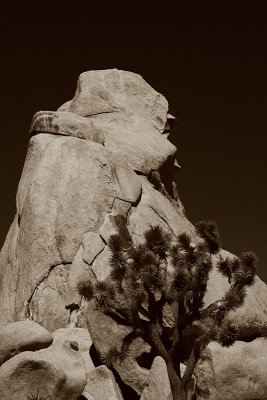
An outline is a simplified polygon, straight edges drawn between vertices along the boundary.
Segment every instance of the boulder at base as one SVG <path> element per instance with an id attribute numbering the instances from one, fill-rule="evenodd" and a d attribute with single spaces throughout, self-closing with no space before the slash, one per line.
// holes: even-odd
<path id="1" fill-rule="evenodd" d="M 95 309 L 93 300 L 88 304 L 87 315 L 87 323 L 89 332 L 99 356 L 104 360 L 106 359 L 109 352 L 112 348 L 114 349 L 120 350 L 122 346 L 123 340 L 132 330 L 132 328 L 118 323 L 110 317 Z M 121 360 L 110 360 L 111 366 L 117 371 L 124 383 L 130 386 L 140 395 L 147 383 L 149 370 L 144 368 L 139 365 L 136 359 L 144 353 L 150 352 L 150 346 L 139 337 L 133 340 L 129 347 L 126 357 Z"/>
<path id="2" fill-rule="evenodd" d="M 21 321 L 19 322 L 12 323 L 0 329 L 0 365 L 12 357 L 24 351 L 34 351 L 49 347 L 53 341 L 53 336 L 44 328 L 37 324 L 32 321 Z"/>
<path id="3" fill-rule="evenodd" d="M 148 386 L 144 390 L 140 399 L 141 400 L 171 400 L 173 399 L 165 361 L 161 357 L 157 356 L 154 360 L 152 364 L 151 369 L 148 376 Z"/>
<path id="4" fill-rule="evenodd" d="M 83 359 L 73 344 L 68 341 L 66 341 L 60 345 L 52 345 L 47 349 L 34 352 L 24 352 L 17 355 L 5 362 L 0 368 L 0 396 L 1 400 L 24 400 L 31 394 L 38 394 L 52 399 L 63 400 L 76 400 L 83 392 L 86 382 L 86 372 Z"/>
<path id="5" fill-rule="evenodd" d="M 262 399 L 267 398 L 267 381 L 266 377 L 267 365 L 267 338 L 258 338 L 250 342 L 237 341 L 232 347 L 225 348 L 214 342 L 210 343 L 199 361 L 194 373 L 197 380 L 197 400 L 235 400 Z"/>

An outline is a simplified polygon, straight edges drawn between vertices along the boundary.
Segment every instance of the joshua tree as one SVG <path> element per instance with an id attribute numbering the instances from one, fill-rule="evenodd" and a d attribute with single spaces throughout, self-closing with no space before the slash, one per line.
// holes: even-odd
<path id="1" fill-rule="evenodd" d="M 186 388 L 202 351 L 210 341 L 217 341 L 223 346 L 230 346 L 239 338 L 250 335 L 255 337 L 266 335 L 266 326 L 256 323 L 239 326 L 226 322 L 225 317 L 229 311 L 236 309 L 243 305 L 247 287 L 253 285 L 257 261 L 256 255 L 251 252 L 242 253 L 240 258 L 223 259 L 220 253 L 219 235 L 216 223 L 204 221 L 195 225 L 198 235 L 197 243 L 192 243 L 191 238 L 185 233 L 179 235 L 176 243 L 172 243 L 170 235 L 157 226 L 149 229 L 144 235 L 144 243 L 135 246 L 130 238 L 126 240 L 120 235 L 111 236 L 108 244 L 112 255 L 110 260 L 111 270 L 110 277 L 105 281 L 93 283 L 89 281 L 78 284 L 78 292 L 87 300 L 94 298 L 96 307 L 104 313 L 116 317 L 120 317 L 134 330 L 125 338 L 121 349 L 110 349 L 110 354 L 106 356 L 107 361 L 119 357 L 123 358 L 127 352 L 128 346 L 135 337 L 140 336 L 151 345 L 154 354 L 161 356 L 166 363 L 174 400 L 186 400 Z M 230 288 L 221 299 L 204 308 L 203 300 L 210 272 L 215 262 L 220 272 L 227 277 L 230 283 Z M 174 323 L 172 329 L 164 327 L 164 310 L 167 304 L 173 311 Z M 180 362 L 186 363 L 186 369 L 182 377 L 180 368 Z"/>

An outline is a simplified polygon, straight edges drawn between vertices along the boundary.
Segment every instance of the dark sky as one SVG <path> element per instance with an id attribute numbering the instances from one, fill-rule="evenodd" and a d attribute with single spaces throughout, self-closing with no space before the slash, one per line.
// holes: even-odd
<path id="1" fill-rule="evenodd" d="M 0 242 L 4 240 L 15 211 L 15 196 L 27 149 L 28 131 L 33 114 L 40 110 L 55 110 L 64 102 L 72 98 L 79 73 L 92 69 L 118 68 L 139 73 L 158 91 L 164 94 L 169 101 L 171 113 L 177 117 L 177 127 L 173 139 L 178 148 L 178 160 L 182 167 L 177 177 L 179 192 L 188 217 L 193 222 L 203 219 L 213 219 L 218 222 L 222 238 L 223 247 L 237 254 L 246 250 L 254 250 L 260 258 L 259 276 L 267 283 L 266 227 L 267 223 L 266 202 L 267 198 L 266 167 L 267 52 L 267 7 L 264 1 L 197 1 L 144 1 L 94 1 L 61 3 L 13 1 L 11 5 L 1 6 L 1 138 L 0 176 L 2 188 Z"/>

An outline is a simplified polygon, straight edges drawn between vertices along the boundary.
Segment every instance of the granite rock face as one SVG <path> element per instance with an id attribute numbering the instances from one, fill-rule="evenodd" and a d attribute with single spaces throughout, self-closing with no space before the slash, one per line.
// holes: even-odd
<path id="1" fill-rule="evenodd" d="M 50 331 L 69 326 L 85 326 L 85 321 L 80 313 L 81 299 L 77 296 L 75 288 L 79 274 L 90 272 L 103 280 L 108 273 L 106 242 L 111 233 L 121 228 L 125 220 L 131 234 L 138 239 L 148 224 L 159 224 L 169 229 L 174 235 L 181 230 L 193 231 L 192 225 L 185 219 L 182 207 L 173 199 L 174 192 L 169 180 L 175 168 L 174 163 L 176 148 L 167 140 L 165 131 L 168 121 L 168 105 L 166 99 L 149 86 L 139 75 L 124 71 L 107 70 L 103 71 L 91 71 L 81 74 L 74 99 L 55 112 L 45 111 L 38 112 L 33 118 L 28 151 L 17 194 L 17 212 L 8 234 L 0 256 L 0 326 L 28 318 L 40 323 Z M 155 178 L 156 171 L 158 183 L 167 197 L 160 193 L 150 181 Z M 168 165 L 168 175 L 164 172 Z"/>
<path id="2" fill-rule="evenodd" d="M 121 345 L 123 337 L 130 332 L 130 327 L 121 325 L 87 305 L 76 292 L 76 286 L 83 276 L 93 281 L 106 279 L 110 272 L 107 242 L 111 234 L 120 233 L 124 236 L 130 235 L 136 244 L 142 242 L 144 232 L 151 226 L 160 225 L 174 239 L 182 232 L 188 233 L 194 241 L 198 241 L 193 225 L 187 220 L 172 176 L 179 166 L 176 158 L 176 149 L 168 139 L 169 129 L 174 119 L 168 112 L 168 102 L 137 74 L 112 69 L 103 71 L 89 71 L 80 75 L 75 96 L 56 111 L 40 111 L 33 117 L 28 150 L 16 197 L 16 213 L 0 255 L 0 327 L 8 332 L 12 323 L 21 323 L 26 319 L 38 323 L 54 335 L 54 344 L 47 349 L 41 350 L 52 337 L 46 330 L 46 340 L 38 338 L 27 341 L 23 335 L 17 340 L 16 336 L 10 336 L 10 345 L 4 345 L 0 378 L 0 398 L 15 398 L 24 383 L 14 384 L 14 390 L 7 386 L 8 379 L 20 377 L 25 365 L 33 390 L 44 372 L 50 377 L 51 386 L 43 388 L 44 394 L 64 399 L 67 390 L 73 391 L 73 399 L 77 399 L 84 390 L 84 398 L 96 399 L 103 383 L 111 397 L 120 398 L 121 394 L 115 385 L 112 373 L 106 367 L 96 370 L 88 351 L 92 344 L 91 337 L 99 356 L 104 357 L 110 347 Z M 150 347 L 138 338 L 133 341 L 130 356 L 112 365 L 113 370 L 140 396 L 164 396 L 168 398 L 168 389 L 161 395 L 157 389 L 158 360 L 151 371 L 138 364 L 141 356 L 150 351 Z M 237 367 L 233 366 L 227 349 L 210 347 L 208 354 L 199 364 L 196 376 L 199 399 L 221 393 L 229 367 L 237 379 Z M 228 316 L 243 322 L 256 318 L 261 321 L 267 321 L 267 286 L 257 277 L 256 284 L 250 288 L 244 306 Z M 211 274 L 205 299 L 206 306 L 221 297 L 229 286 L 227 280 L 214 269 Z M 262 368 L 267 368 L 259 353 L 259 343 L 265 346 L 265 342 L 255 341 L 249 343 L 241 342 L 230 348 L 242 364 L 246 353 L 254 354 Z M 247 389 L 254 398 L 262 395 L 258 387 L 264 388 L 263 375 L 252 376 L 255 384 Z M 165 310 L 166 327 L 172 325 L 172 310 Z M 58 363 L 51 354 L 53 348 L 63 362 Z M 191 386 L 189 399 L 193 397 L 194 385 Z M 63 388 L 61 393 L 56 392 L 58 385 Z M 222 256 L 233 256 L 222 250 Z M 253 369 L 253 355 L 249 360 Z M 219 359 L 225 361 L 220 368 Z M 92 390 L 87 390 L 92 382 Z"/>

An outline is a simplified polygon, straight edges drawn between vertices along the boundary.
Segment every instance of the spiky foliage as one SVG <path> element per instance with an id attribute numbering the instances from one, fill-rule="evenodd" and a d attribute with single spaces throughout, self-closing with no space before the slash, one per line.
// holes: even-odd
<path id="1" fill-rule="evenodd" d="M 184 252 L 188 252 L 190 251 L 190 247 L 191 241 L 190 237 L 187 233 L 183 233 L 178 236 L 178 244 L 181 250 L 186 251 Z"/>
<path id="2" fill-rule="evenodd" d="M 103 364 L 104 364 L 108 367 L 111 368 L 116 361 L 120 359 L 120 355 L 121 353 L 120 351 L 116 346 L 112 347 L 105 353 L 100 358 Z"/>
<path id="3" fill-rule="evenodd" d="M 109 282 L 99 281 L 101 282 L 97 282 L 94 288 L 94 295 L 95 301 L 97 308 L 105 310 L 111 306 L 113 301 L 115 297 L 115 292 L 114 288 L 110 282 Z"/>
<path id="4" fill-rule="evenodd" d="M 245 252 L 241 253 L 240 258 L 241 261 L 245 269 L 248 270 L 253 271 L 255 274 L 257 267 L 257 265 L 259 261 L 257 256 L 254 252 L 250 251 L 251 252 Z"/>
<path id="5" fill-rule="evenodd" d="M 213 266 L 214 254 L 219 252 L 219 235 L 217 225 L 213 222 L 205 221 L 197 224 L 196 228 L 203 240 L 193 240 L 187 233 L 182 233 L 175 240 L 160 227 L 154 226 L 144 233 L 144 241 L 137 246 L 131 242 L 122 240 L 119 235 L 111 236 L 108 245 L 111 252 L 110 265 L 112 274 L 103 282 L 98 282 L 93 285 L 88 282 L 79 285 L 78 290 L 81 295 L 88 300 L 93 299 L 97 308 L 113 317 L 118 316 L 124 320 L 126 325 L 131 325 L 133 330 L 124 338 L 121 350 L 113 346 L 102 358 L 102 362 L 110 367 L 127 356 L 132 339 L 140 336 L 152 346 L 154 353 L 163 356 L 167 365 L 174 399 L 185 399 L 185 389 L 203 349 L 214 339 L 224 346 L 231 346 L 242 332 L 242 327 L 236 327 L 225 322 L 227 314 L 243 305 L 246 293 L 245 288 L 253 283 L 257 261 L 254 253 L 243 253 L 240 257 L 232 260 L 218 255 L 217 270 L 229 279 L 230 287 L 222 298 L 204 308 L 204 299 L 210 272 Z M 173 310 L 173 329 L 166 329 L 164 325 L 164 311 L 166 306 Z M 188 361 L 185 375 L 180 379 L 179 362 Z M 201 330 L 198 337 L 187 332 L 194 331 L 193 323 L 200 323 Z M 255 327 L 251 328 L 255 332 Z"/>
<path id="6" fill-rule="evenodd" d="M 78 283 L 77 288 L 78 293 L 86 300 L 89 301 L 93 298 L 94 294 L 94 287 L 91 281 L 87 280 L 88 281 L 82 281 Z"/>
<path id="7" fill-rule="evenodd" d="M 113 254 L 117 254 L 122 252 L 124 248 L 125 244 L 125 242 L 124 242 L 119 234 L 114 234 L 109 237 L 109 239 L 108 244 L 110 249 L 112 253 Z"/>
<path id="8" fill-rule="evenodd" d="M 219 332 L 217 339 L 217 340 L 222 346 L 227 347 L 228 347 L 234 344 L 234 343 L 238 337 L 239 330 L 238 329 L 235 325 L 231 324 L 228 324 L 222 328 Z"/>
<path id="9" fill-rule="evenodd" d="M 215 254 L 219 251 L 220 247 L 220 238 L 217 223 L 214 221 L 200 221 L 195 225 L 198 233 L 206 242 L 208 247 L 211 254 Z"/>
<path id="10" fill-rule="evenodd" d="M 230 281 L 232 273 L 232 263 L 230 259 L 228 258 L 223 259 L 221 256 L 217 265 L 217 268 L 220 273 L 224 276 L 228 278 L 229 282 Z"/>
<path id="11" fill-rule="evenodd" d="M 176 270 L 172 281 L 171 288 L 172 291 L 176 297 L 178 296 L 182 296 L 188 291 L 188 287 L 190 284 L 190 276 L 187 270 L 185 269 L 180 268 Z"/>
<path id="12" fill-rule="evenodd" d="M 161 259 L 165 259 L 166 258 L 166 254 L 169 249 L 170 237 L 170 235 L 162 230 L 159 226 L 153 226 L 147 231 L 146 231 L 144 235 L 148 249 L 150 250 Z"/>

